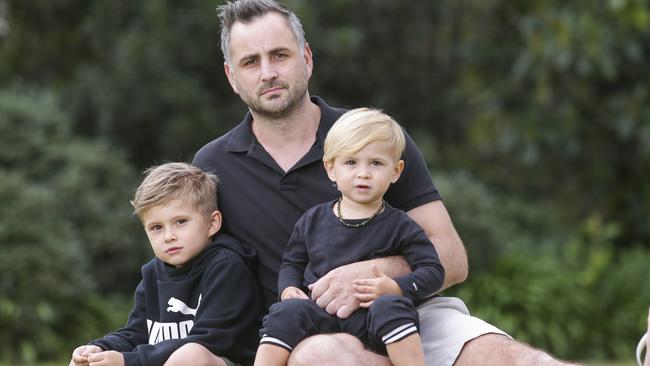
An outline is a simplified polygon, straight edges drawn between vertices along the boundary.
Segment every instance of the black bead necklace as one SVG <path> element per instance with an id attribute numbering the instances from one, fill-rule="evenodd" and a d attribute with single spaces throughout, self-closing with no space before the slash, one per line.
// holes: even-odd
<path id="1" fill-rule="evenodd" d="M 337 210 L 337 217 L 341 224 L 347 227 L 356 228 L 364 226 L 377 216 L 384 210 L 385 206 L 385 201 L 382 200 L 381 206 L 379 207 L 377 211 L 373 213 L 373 215 L 358 223 L 352 224 L 346 222 L 341 213 L 341 205 L 342 197 L 337 200 L 336 204 Z"/>

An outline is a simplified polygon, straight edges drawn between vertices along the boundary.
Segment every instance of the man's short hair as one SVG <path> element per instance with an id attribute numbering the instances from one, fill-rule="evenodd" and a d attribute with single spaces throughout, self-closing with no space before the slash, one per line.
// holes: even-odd
<path id="1" fill-rule="evenodd" d="M 204 216 L 209 217 L 214 211 L 218 209 L 216 196 L 218 180 L 216 176 L 186 163 L 174 162 L 151 167 L 144 171 L 146 176 L 135 192 L 134 197 L 131 203 L 134 208 L 134 213 L 141 219 L 144 212 L 155 206 L 165 205 L 175 200 L 186 200 Z"/>
<path id="2" fill-rule="evenodd" d="M 303 52 L 306 43 L 304 31 L 301 23 L 297 16 L 282 4 L 273 0 L 238 0 L 230 1 L 217 7 L 217 12 L 221 26 L 221 49 L 226 63 L 231 64 L 230 41 L 230 35 L 232 26 L 237 22 L 247 23 L 270 12 L 274 12 L 283 16 L 287 21 L 299 45 L 300 52 Z"/>
<path id="3" fill-rule="evenodd" d="M 392 154 L 395 162 L 400 159 L 405 147 L 405 137 L 401 127 L 393 118 L 377 109 L 363 108 L 358 108 L 349 111 L 344 114 L 336 121 L 327 134 L 324 144 L 324 152 L 323 161 L 327 162 L 332 160 L 338 155 L 354 154 L 370 143 L 378 141 L 385 141 L 389 142 L 393 149 Z"/>

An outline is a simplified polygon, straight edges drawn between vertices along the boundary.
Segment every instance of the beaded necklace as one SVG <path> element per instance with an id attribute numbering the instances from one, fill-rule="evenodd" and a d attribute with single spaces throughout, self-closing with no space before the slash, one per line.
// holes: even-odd
<path id="1" fill-rule="evenodd" d="M 381 206 L 379 207 L 377 211 L 373 213 L 374 214 L 359 223 L 351 224 L 346 222 L 341 213 L 341 205 L 342 197 L 337 200 L 336 205 L 337 208 L 336 215 L 340 223 L 347 227 L 356 228 L 364 226 L 377 216 L 384 210 L 385 206 L 385 201 L 382 200 Z"/>

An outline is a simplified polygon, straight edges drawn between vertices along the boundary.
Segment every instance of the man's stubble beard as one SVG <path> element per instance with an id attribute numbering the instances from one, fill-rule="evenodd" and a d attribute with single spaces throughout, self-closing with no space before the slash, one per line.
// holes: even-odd
<path id="1" fill-rule="evenodd" d="M 242 100 L 249 108 L 255 114 L 271 120 L 283 119 L 292 114 L 298 105 L 302 103 L 307 92 L 308 86 L 308 79 L 306 70 L 304 70 L 301 76 L 296 83 L 293 88 L 287 88 L 288 93 L 280 105 L 265 106 L 256 92 L 254 99 L 249 95 L 240 94 Z M 288 85 L 285 83 L 281 82 L 277 82 L 270 85 Z M 270 86 L 265 84 L 264 88 L 268 88 Z"/>

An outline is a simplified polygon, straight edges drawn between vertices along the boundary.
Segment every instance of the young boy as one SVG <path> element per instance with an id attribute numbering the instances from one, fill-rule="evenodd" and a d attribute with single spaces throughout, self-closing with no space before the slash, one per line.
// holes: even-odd
<path id="1" fill-rule="evenodd" d="M 261 301 L 254 273 L 255 252 L 243 248 L 234 238 L 218 234 L 222 219 L 216 200 L 217 177 L 185 163 L 169 163 L 147 170 L 145 178 L 136 191 L 132 204 L 143 225 L 155 255 L 153 259 L 142 267 L 142 279 L 135 292 L 135 304 L 125 327 L 75 349 L 69 365 L 186 365 L 195 364 L 220 366 L 251 363 L 258 340 L 257 333 L 261 316 Z"/>
<path id="2" fill-rule="evenodd" d="M 321 333 L 345 332 L 356 336 L 370 349 L 388 355 L 393 365 L 424 365 L 424 357 L 418 330 L 418 316 L 413 303 L 432 296 L 443 285 L 444 271 L 432 244 L 421 228 L 402 211 L 391 207 L 382 199 L 390 184 L 397 181 L 405 165 L 400 158 L 405 145 L 403 131 L 393 119 L 377 110 L 362 108 L 348 111 L 332 126 L 325 140 L 323 161 L 328 175 L 342 194 L 341 198 L 310 208 L 297 222 L 284 254 L 278 281 L 278 290 L 281 302 L 272 305 L 260 331 L 261 339 L 254 365 L 285 365 L 294 346 L 308 336 Z M 308 297 L 307 293 L 310 285 L 333 269 L 349 263 L 402 254 L 412 268 L 412 273 L 393 280 L 374 267 L 375 278 L 355 281 L 354 286 L 363 308 L 345 320 L 329 314 Z"/>

